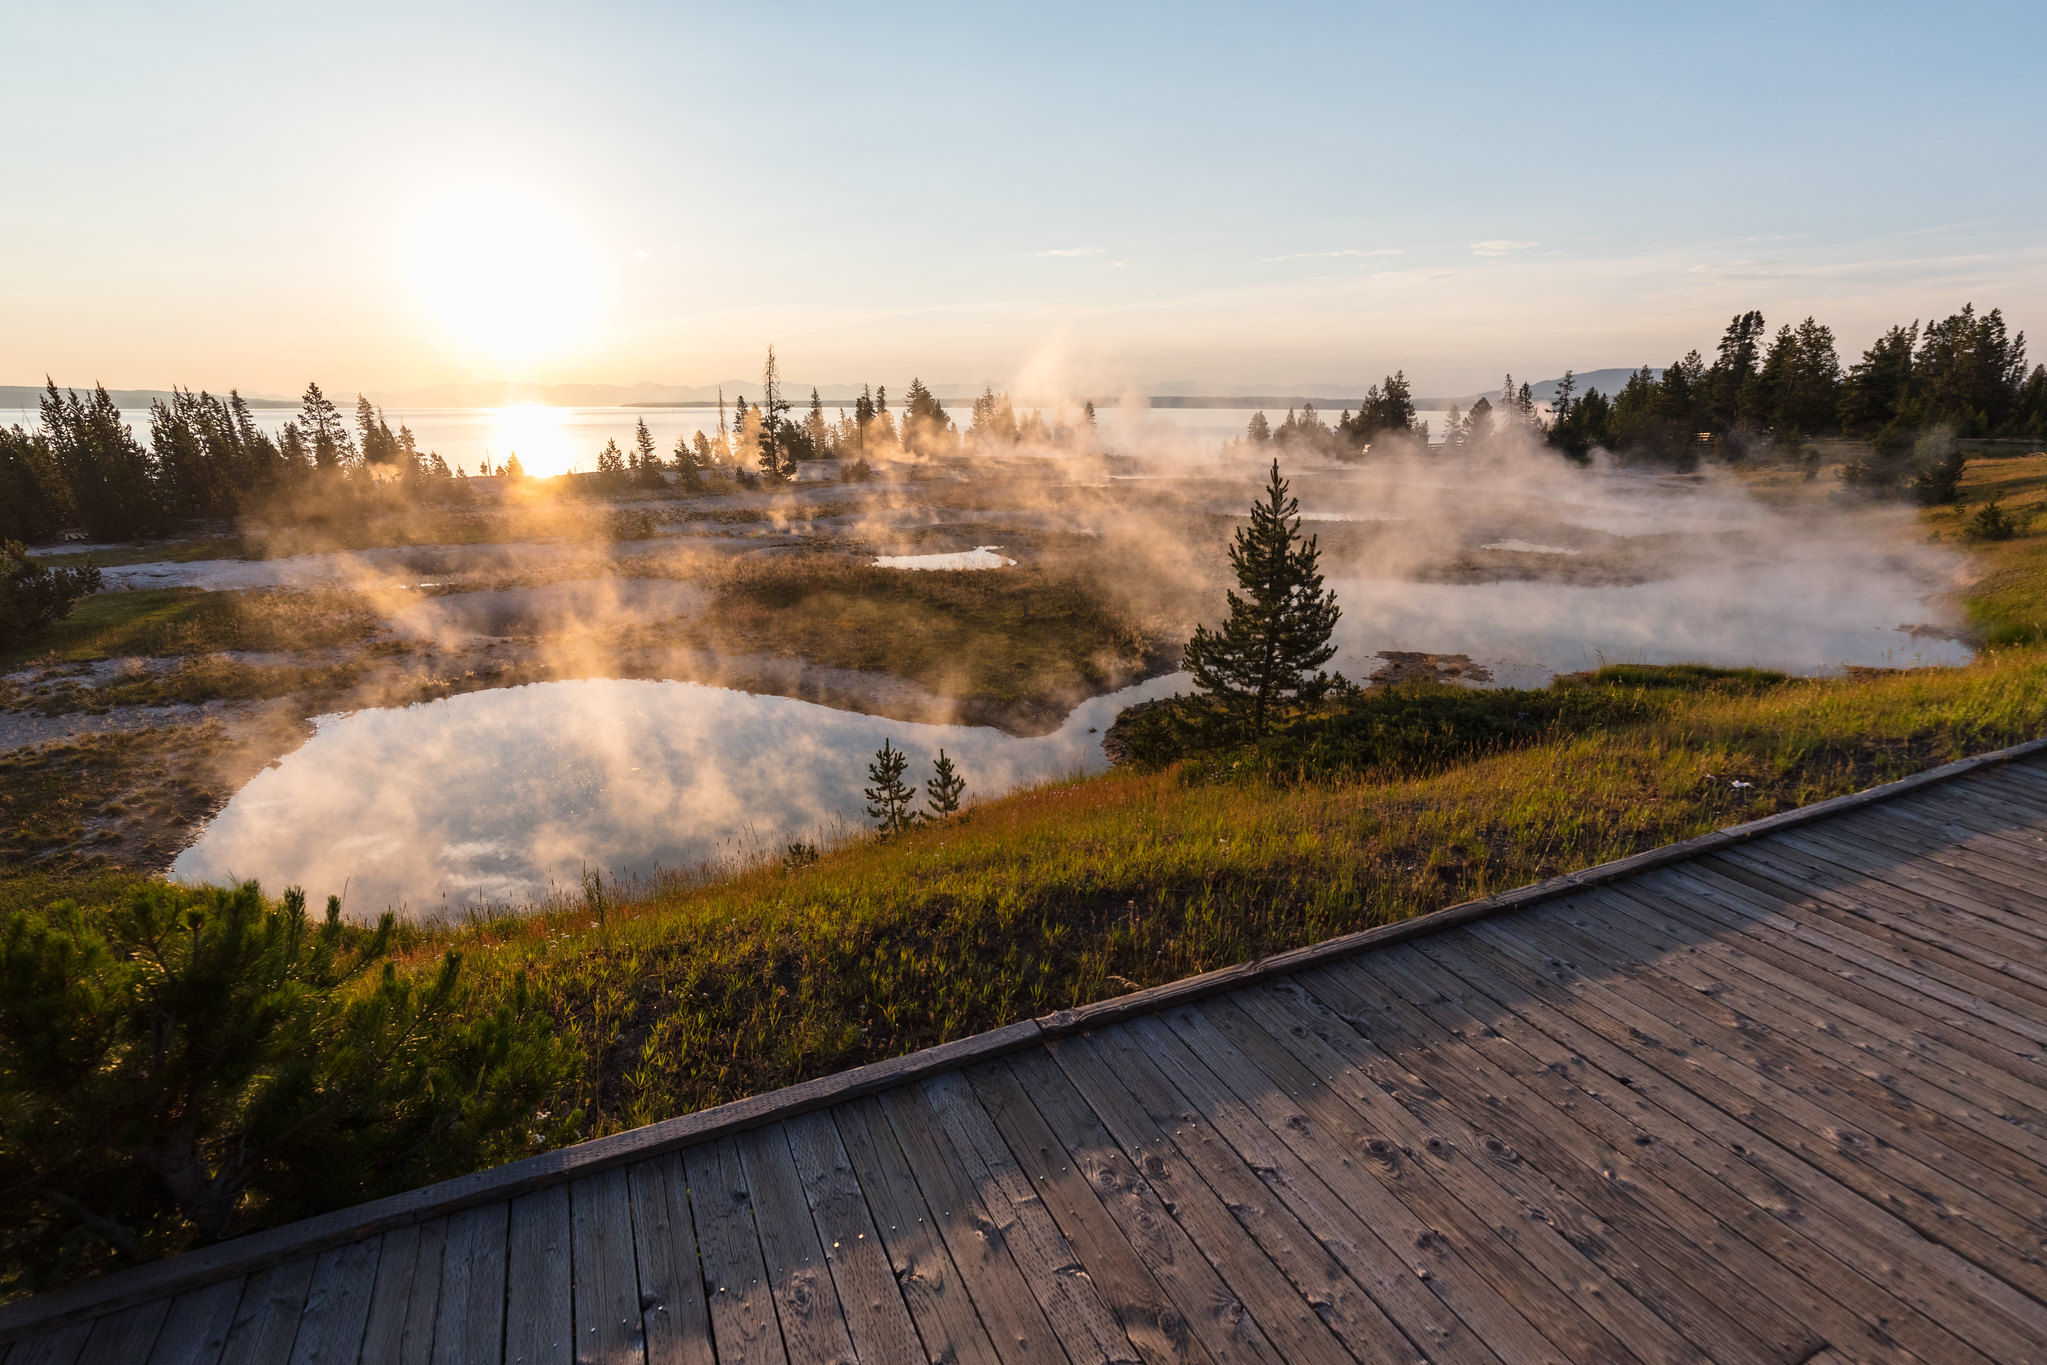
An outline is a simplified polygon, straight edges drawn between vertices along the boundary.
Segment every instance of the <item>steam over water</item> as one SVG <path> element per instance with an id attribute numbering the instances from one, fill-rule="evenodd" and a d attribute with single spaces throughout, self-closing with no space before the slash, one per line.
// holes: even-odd
<path id="1" fill-rule="evenodd" d="M 557 682 L 473 693 L 404 708 L 321 718 L 315 737 L 241 790 L 171 870 L 189 883 L 258 877 L 271 889 L 300 884 L 316 899 L 346 890 L 345 907 L 355 917 L 393 909 L 427 919 L 478 902 L 517 903 L 576 886 L 584 869 L 628 875 L 781 851 L 788 842 L 865 826 L 866 765 L 886 737 L 910 755 L 909 780 L 925 779 L 941 745 L 967 778 L 969 801 L 1039 780 L 1104 768 L 1099 734 L 1125 705 L 1174 691 L 1177 675 L 1092 699 L 1052 734 L 1023 740 L 986 727 L 920 725 L 691 683 L 608 680 Z"/>

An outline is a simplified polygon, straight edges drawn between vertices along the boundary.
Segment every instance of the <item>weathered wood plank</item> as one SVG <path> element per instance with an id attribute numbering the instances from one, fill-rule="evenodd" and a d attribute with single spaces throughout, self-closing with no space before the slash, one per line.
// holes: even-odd
<path id="1" fill-rule="evenodd" d="M 1767 840 L 1742 849 L 1707 855 L 1686 865 L 1687 869 L 1703 866 L 1748 868 L 1759 875 L 1769 875 L 1798 893 L 1793 899 L 1810 898 L 1854 913 L 1867 901 L 1880 903 L 1960 936 L 1972 936 L 1980 926 L 1995 926 L 2018 941 L 2047 943 L 2047 939 L 2035 934 L 2025 915 L 1991 909 L 1967 908 L 1877 883 L 1848 870 L 1806 859 Z"/>
<path id="2" fill-rule="evenodd" d="M 1869 881 L 1903 890 L 1907 888 L 1936 901 L 2023 921 L 2027 907 L 2036 904 L 2047 889 L 2047 879 L 2032 872 L 2006 872 L 1956 848 L 1954 844 L 1920 832 L 1903 821 L 1870 833 L 1828 828 L 1809 831 L 1813 848 L 1826 850 L 1837 863 L 1864 870 Z"/>
<path id="3" fill-rule="evenodd" d="M 716 1357 L 684 1170 L 680 1156 L 670 1152 L 627 1167 L 631 1199 L 636 1268 L 641 1288 L 640 1309 L 648 1365 L 714 1365 Z"/>
<path id="4" fill-rule="evenodd" d="M 1389 1184 L 1350 1158 L 1340 1137 L 1327 1128 L 1323 1100 L 1328 1092 L 1267 1038 L 1247 1036 L 1242 1042 L 1216 1027 L 1210 1014 L 1218 1001 L 1170 1012 L 1163 1020 L 1266 1127 L 1352 1208 L 1411 1247 L 1429 1252 L 1430 1283 L 1444 1285 L 1443 1296 L 1482 1340 L 1511 1359 L 1621 1361 L 1627 1352 L 1574 1305 L 1546 1293 L 1539 1275 L 1430 1181 Z"/>
<path id="5" fill-rule="evenodd" d="M 289 1358 L 311 1283 L 315 1258 L 302 1257 L 248 1277 L 220 1358 L 223 1365 L 271 1365 Z"/>
<path id="6" fill-rule="evenodd" d="M 841 1305 L 855 1353 L 863 1365 L 905 1365 L 928 1360 L 868 1204 L 830 1114 L 812 1113 L 786 1122 L 784 1132 Z"/>
<path id="7" fill-rule="evenodd" d="M 1696 1296 L 1676 1277 L 1631 1252 L 1622 1238 L 1558 1186 L 1538 1178 L 1527 1162 L 1485 1161 L 1485 1137 L 1466 1125 L 1445 1123 L 1409 1109 L 1354 1062 L 1367 1060 L 1371 1047 L 1292 981 L 1243 990 L 1203 1007 L 1215 1024 L 1234 1039 L 1255 1025 L 1296 1058 L 1307 1085 L 1349 1109 L 1359 1127 L 1343 1134 L 1347 1148 L 1375 1168 L 1398 1169 L 1403 1162 L 1422 1165 L 1503 1239 L 1515 1245 L 1541 1273 L 1638 1359 L 1696 1362 L 1707 1358 L 1701 1347 L 1709 1346 L 1720 1360 L 1775 1360 L 1776 1354 Z"/>
<path id="8" fill-rule="evenodd" d="M 573 1298 L 577 1362 L 582 1365 L 600 1362 L 639 1363 L 645 1359 L 644 1334 L 633 1229 L 629 1168 L 614 1167 L 570 1184 L 574 1283 Z"/>
<path id="9" fill-rule="evenodd" d="M 1552 915 L 1543 936 L 1582 964 L 1610 971 L 1609 988 L 1625 980 L 1631 1003 L 1689 1039 L 1688 1055 L 1713 1074 L 1834 1149 L 1873 1182 L 1893 1183 L 1916 1191 L 1935 1218 L 1961 1217 L 1985 1229 L 1993 1242 L 2008 1237 L 2025 1243 L 2029 1227 L 2047 1227 L 2047 1205 L 2039 1192 L 2024 1188 L 2023 1164 L 1938 1114 L 1848 1068 L 1834 1067 L 1808 1045 L 1775 1034 L 1727 1008 L 1718 977 L 1711 978 L 1712 994 L 1674 977 L 1668 953 L 1654 939 L 1653 919 L 1668 919 L 1677 906 L 1671 898 L 1638 899 L 1621 888 L 1599 890 Z"/>
<path id="10" fill-rule="evenodd" d="M 873 1217 L 874 1224 L 926 1355 L 933 1361 L 957 1360 L 964 1365 L 988 1365 L 1006 1358 L 1001 1339 L 990 1339 L 995 1329 L 986 1325 L 937 1227 L 937 1212 L 927 1205 L 887 1119 L 874 1099 L 866 1099 L 829 1111 L 850 1168 Z M 1029 1341 L 1008 1341 L 1011 1351 L 1025 1350 Z"/>
<path id="11" fill-rule="evenodd" d="M 147 1359 L 150 1365 L 212 1365 L 219 1360 L 242 1293 L 243 1281 L 237 1277 L 181 1293 L 170 1301 L 170 1310 Z"/>
<path id="12" fill-rule="evenodd" d="M 315 1264 L 312 1281 L 290 1357 L 292 1365 L 354 1365 L 361 1355 L 381 1249 L 381 1239 L 375 1239 L 320 1254 Z"/>
<path id="13" fill-rule="evenodd" d="M 1170 1255 L 1156 1259 L 1141 1256 L 1097 1194 L 1097 1174 L 1113 1189 L 1127 1188 L 1135 1178 L 1112 1144 L 1071 1151 L 1020 1085 L 1005 1061 L 969 1070 L 967 1080 L 1026 1177 L 1127 1334 L 1148 1359 L 1197 1360 L 1273 1360 L 1261 1334 L 1210 1267 L 1191 1247 L 1184 1248 L 1187 1272 L 1201 1277 L 1190 1286 Z M 1181 1289 L 1195 1292 L 1169 1293 L 1166 1281 Z"/>
<path id="14" fill-rule="evenodd" d="M 406 1309 L 401 1338 L 403 1365 L 430 1365 L 433 1359 L 441 1304 L 449 1227 L 449 1220 L 441 1217 L 422 1226 L 416 1256 L 413 1289 Z"/>
<path id="15" fill-rule="evenodd" d="M 103 1361 L 132 1365 L 149 1359 L 169 1312 L 171 1300 L 167 1298 L 140 1305 L 95 1320 L 78 1359 L 85 1365 Z"/>
<path id="16" fill-rule="evenodd" d="M 997 1223 L 983 1203 L 963 1161 L 926 1107 L 907 1092 L 884 1092 L 873 1105 L 857 1104 L 851 1108 L 863 1111 L 878 1151 L 884 1126 L 904 1155 L 923 1202 L 992 1339 L 1007 1360 L 1053 1359 L 1067 1354 L 1067 1344 L 1055 1330 L 1010 1249 L 1009 1225 Z"/>
<path id="17" fill-rule="evenodd" d="M 1469 951 L 1496 953 L 1557 989 L 1544 1003 L 1622 1052 L 1618 1065 L 1639 1092 L 1648 1070 L 1667 1083 L 1657 1102 L 1681 1114 L 1696 1136 L 1710 1139 L 1700 1155 L 1710 1159 L 1716 1146 L 1741 1158 L 1718 1166 L 1715 1173 L 1732 1183 L 1745 1176 L 1744 1165 L 1766 1171 L 1771 1179 L 1762 1193 L 1747 1185 L 1742 1191 L 1772 1213 L 1782 1211 L 1787 1189 L 1801 1192 L 1800 1215 L 1825 1250 L 1890 1291 L 1901 1307 L 1909 1304 L 1949 1331 L 1982 1345 L 1988 1358 L 2008 1357 L 2012 1343 L 2029 1335 L 1998 1308 L 2014 1292 L 1944 1245 L 1928 1241 L 1901 1219 L 1808 1165 L 1801 1154 L 1779 1143 L 1752 1120 L 1769 1121 L 1773 1116 L 1736 1103 L 1731 1111 L 1719 1086 L 1657 1040 L 1573 989 L 1580 983 L 1572 970 L 1556 965 L 1547 952 L 1532 955 L 1511 937 L 1477 936 Z M 1909 1326 L 1878 1317 L 1888 1331 L 1903 1338 Z M 1948 1353 L 1966 1349 L 1956 1340 Z M 1901 1273 L 1900 1262 L 1911 1265 L 1910 1273 Z"/>
<path id="18" fill-rule="evenodd" d="M 1116 1029 L 1048 1043 L 1047 1051 L 1092 1106 L 1196 1242 L 1291 1360 L 1324 1360 L 1328 1355 L 1327 1338 L 1313 1328 L 1321 1323 L 1356 1360 L 1382 1365 L 1414 1358 L 1415 1348 L 1367 1292 L 1207 1121 L 1149 1063 L 1127 1031 Z"/>
<path id="19" fill-rule="evenodd" d="M 720 1365 L 781 1365 L 788 1360 L 752 1212 L 752 1198 L 735 1138 L 725 1137 L 683 1153 L 714 1342 Z"/>
<path id="20" fill-rule="evenodd" d="M 507 1285 L 507 1260 L 510 1200 L 454 1214 L 447 1221 L 443 1250 L 441 1280 L 434 1330 L 433 1365 L 496 1365 L 502 1355 Z"/>
<path id="21" fill-rule="evenodd" d="M 574 1317 L 572 1311 L 573 1266 L 570 1218 L 570 1186 L 561 1185 L 529 1193 L 509 1202 L 506 1305 L 504 1316 L 504 1358 L 522 1365 L 568 1365 L 575 1353 Z"/>
<path id="22" fill-rule="evenodd" d="M 403 1342 L 407 1310 L 413 1290 L 422 1229 L 416 1226 L 391 1231 L 382 1236 L 376 1272 L 362 1338 L 361 1360 L 399 1362 L 404 1359 Z"/>
<path id="23" fill-rule="evenodd" d="M 1885 1207 L 1953 1259 L 1941 1258 L 1958 1294 L 1974 1297 L 2047 1335 L 2047 1305 L 2033 1303 L 2012 1284 L 2047 1286 L 2047 1275 L 2004 1239 L 2026 1240 L 2024 1225 L 1916 1158 L 1875 1143 L 1852 1105 L 1837 1094 L 1830 1101 L 1852 1117 L 1840 1120 L 1803 1086 L 1780 1084 L 1719 1049 L 1709 1020 L 1658 1012 L 1654 992 L 1622 989 L 1613 979 L 1600 980 L 1564 959 L 1550 970 L 1584 1006 L 1609 1016 L 1632 1033 L 1634 1054 L 1654 1064 L 1692 1090 L 1879 1207 Z M 1489 925 L 1486 938 L 1554 965 L 1570 940 L 1561 920 L 1543 925 L 1545 938 L 1558 947 L 1536 946 L 1524 932 Z M 1590 956 L 1590 941 L 1577 940 L 1577 952 Z"/>
<path id="24" fill-rule="evenodd" d="M 645 1359 L 645 1336 L 635 1255 L 629 1169 L 613 1168 L 570 1184 L 575 1358 L 579 1365 L 637 1365 Z"/>
<path id="25" fill-rule="evenodd" d="M 944 1133 L 964 1175 L 997 1226 L 1003 1229 L 1010 1251 L 1071 1357 L 1120 1362 L 1155 1358 L 1147 1352 L 1156 1342 L 1135 1342 L 1122 1327 L 1098 1284 L 1072 1271 L 1082 1264 L 963 1077 L 956 1073 L 919 1083 L 912 1100 Z"/>
<path id="26" fill-rule="evenodd" d="M 1738 949 L 1748 961 L 1804 983 L 1803 995 L 1817 1002 L 1839 1001 L 1866 1012 L 1875 1027 L 1912 1046 L 1924 1043 L 1947 1051 L 1944 1055 L 1966 1060 L 1970 1076 L 2036 1113 L 2040 1110 L 2043 1087 L 2032 1080 L 2035 1075 L 2047 1080 L 2026 1058 L 2027 1041 L 2001 1034 L 1993 1041 L 1984 1037 L 1977 1022 L 1873 973 L 1864 973 L 1814 945 L 1758 929 L 1751 911 L 1726 909 L 1723 900 L 1745 896 L 1744 888 L 1703 865 L 1687 872 L 1714 892 L 1688 904 L 1689 912 L 1719 921 L 1726 942 Z"/>
<path id="27" fill-rule="evenodd" d="M 1694 915 L 1692 908 L 1665 901 L 1656 925 L 1637 923 L 1636 930 L 1680 956 L 1658 965 L 1693 989 L 1708 993 L 1737 1014 L 1824 1058 L 1829 1066 L 1844 1069 L 1893 1092 L 1902 1100 L 1928 1109 L 2009 1153 L 1983 1154 L 2010 1175 L 2047 1193 L 2047 1132 L 2041 1131 L 2041 1114 L 2020 1112 L 1999 1093 L 1975 1080 L 1968 1059 L 1951 1057 L 1942 1065 L 1901 1044 L 1901 1030 L 1874 1027 L 1869 1014 L 1841 997 L 1825 995 L 1720 941 L 1715 921 Z M 1696 968 L 1685 960 L 1693 956 L 1704 960 Z M 1701 883 L 1702 899 L 1712 891 Z"/>
<path id="28" fill-rule="evenodd" d="M 83 1352 L 95 1326 L 92 1321 L 81 1321 L 45 1331 L 15 1343 L 6 1358 L 20 1365 L 80 1365 Z"/>
<path id="29" fill-rule="evenodd" d="M 1432 1359 L 1542 1359 L 1553 1352 L 1524 1322 L 1507 1342 L 1487 1336 L 1488 1313 L 1478 1310 L 1479 1326 L 1474 1327 L 1461 1311 L 1473 1296 L 1466 1277 L 1445 1285 L 1451 1249 L 1382 1198 L 1368 1196 L 1352 1202 L 1350 1189 L 1335 1190 L 1264 1123 L 1164 1021 L 1143 1017 L 1121 1025 L 1189 1106 L 1204 1119 L 1289 1208 L 1416 1347 Z M 1535 1349 L 1516 1353 L 1533 1338 Z"/>
<path id="30" fill-rule="evenodd" d="M 1614 1222 L 1645 1234 L 1664 1226 L 1709 1256 L 1700 1281 L 1753 1331 L 1791 1360 L 1820 1344 L 1815 1331 L 1880 1359 L 1910 1347 L 1926 1359 L 1987 1359 L 1898 1295 L 1884 1281 L 1899 1278 L 1888 1257 L 1868 1251 L 1879 1239 L 1865 1238 L 1860 1265 L 1824 1245 L 1825 1213 L 1809 1214 L 1799 1168 L 1772 1169 L 1763 1140 L 1640 1065 L 1622 1049 L 1555 1009 L 1562 995 L 1536 974 L 1463 938 L 1415 945 L 1415 952 L 1315 973 L 1302 984 L 1471 1114 L 1483 1114 L 1518 1154 L 1573 1188 Z M 1457 1033 L 1427 1016 L 1422 999 L 1475 1012 Z M 1665 1253 L 1669 1264 L 1683 1269 L 1682 1253 Z M 1621 1203 L 1604 1207 L 1601 1184 Z M 1511 1034 L 1493 1024 L 1495 1018 L 1514 1024 Z"/>
<path id="31" fill-rule="evenodd" d="M 796 1361 L 851 1365 L 853 1350 L 843 1311 L 780 1124 L 748 1131 L 737 1139 L 765 1264 L 789 1356 Z"/>

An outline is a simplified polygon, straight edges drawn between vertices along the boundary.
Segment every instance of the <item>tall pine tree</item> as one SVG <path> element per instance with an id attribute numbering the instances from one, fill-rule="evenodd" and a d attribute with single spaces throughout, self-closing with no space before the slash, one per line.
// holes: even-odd
<path id="1" fill-rule="evenodd" d="M 1227 593 L 1229 617 L 1216 633 L 1200 625 L 1185 649 L 1185 668 L 1231 725 L 1254 737 L 1264 734 L 1284 705 L 1318 700 L 1341 680 L 1319 671 L 1336 653 L 1330 637 L 1340 614 L 1332 592 L 1323 589 L 1316 538 L 1300 539 L 1298 506 L 1274 459 L 1264 499 L 1252 505 L 1249 525 L 1238 530 L 1229 556 L 1240 590 Z"/>

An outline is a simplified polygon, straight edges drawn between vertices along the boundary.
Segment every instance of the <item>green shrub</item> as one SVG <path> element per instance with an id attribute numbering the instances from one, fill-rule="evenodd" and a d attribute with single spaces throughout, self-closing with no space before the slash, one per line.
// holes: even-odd
<path id="1" fill-rule="evenodd" d="M 89 563 L 79 568 L 53 570 L 31 559 L 20 541 L 0 541 L 0 651 L 20 645 L 65 616 L 76 602 L 101 590 L 101 572 Z"/>
<path id="2" fill-rule="evenodd" d="M 1978 541 L 2006 541 L 2014 538 L 2022 528 L 2022 518 L 2005 510 L 1998 499 L 1994 497 L 1977 509 L 1966 524 L 1966 533 L 1970 539 Z"/>
<path id="3" fill-rule="evenodd" d="M 569 1141 L 580 1116 L 541 1109 L 575 1069 L 569 1044 L 528 1004 L 522 981 L 490 1011 L 471 1008 L 457 952 L 420 979 L 400 975 L 389 960 L 396 924 L 389 914 L 372 930 L 342 925 L 334 897 L 322 924 L 311 924 L 298 889 L 270 905 L 253 882 L 222 890 L 150 885 L 95 913 L 68 901 L 0 917 L 0 1289 L 28 1290 L 348 1204 Z"/>

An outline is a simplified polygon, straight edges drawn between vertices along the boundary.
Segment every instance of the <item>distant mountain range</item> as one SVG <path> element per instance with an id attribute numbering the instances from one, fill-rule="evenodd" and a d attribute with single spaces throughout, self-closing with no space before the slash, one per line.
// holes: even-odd
<path id="1" fill-rule="evenodd" d="M 463 383 L 370 394 L 373 400 L 392 410 L 431 408 L 487 408 L 527 403 L 571 407 L 710 406 L 719 400 L 721 386 L 727 402 L 747 392 L 758 398 L 759 382 L 737 379 L 718 385 L 674 385 L 643 382 L 634 385 Z M 1282 386 L 1232 386 L 1173 381 L 1147 387 L 1154 408 L 1285 409 L 1310 403 L 1329 412 L 1358 405 L 1369 385 L 1308 385 L 1288 391 Z M 1609 395 L 1625 384 L 1632 371 L 1621 367 L 1587 371 L 1574 376 L 1579 394 L 1592 386 Z M 114 389 L 108 392 L 121 409 L 143 409 L 172 397 L 170 390 Z M 43 394 L 41 386 L 0 386 L 0 409 L 36 408 Z M 1497 392 L 1477 392 L 1460 395 L 1415 397 L 1415 406 L 1425 410 L 1466 407 L 1482 396 L 1497 398 Z M 842 384 L 816 386 L 822 401 L 836 406 L 853 402 L 861 388 Z M 938 385 L 941 400 L 949 406 L 969 404 L 982 386 Z M 243 395 L 253 409 L 297 408 L 297 398 Z M 1529 386 L 1537 401 L 1550 402 L 1561 379 L 1548 379 Z M 806 402 L 811 385 L 791 383 L 787 390 L 793 401 Z M 342 407 L 353 407 L 355 394 L 334 391 L 329 396 Z M 1094 398 L 1098 406 L 1115 406 L 1120 400 L 1113 395 Z M 891 406 L 900 405 L 901 388 Z"/>

